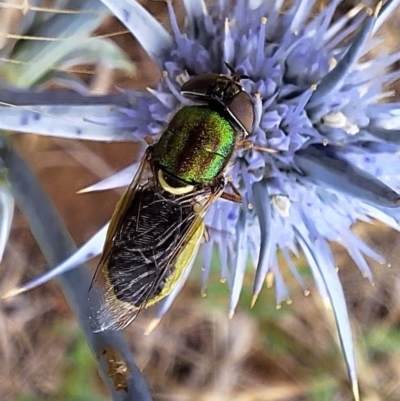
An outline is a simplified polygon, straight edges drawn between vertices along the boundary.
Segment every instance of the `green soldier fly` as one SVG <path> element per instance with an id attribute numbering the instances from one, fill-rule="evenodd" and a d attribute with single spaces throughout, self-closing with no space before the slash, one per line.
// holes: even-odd
<path id="1" fill-rule="evenodd" d="M 245 77 L 234 73 L 230 76 L 211 73 L 192 78 L 182 86 L 181 92 L 186 97 L 202 103 L 198 105 L 182 107 L 174 116 L 157 143 L 149 146 L 137 173 L 130 186 L 118 204 L 110 224 L 103 253 L 92 283 L 90 291 L 102 291 L 102 304 L 92 310 L 91 323 L 94 331 L 124 328 L 133 320 L 141 309 L 157 303 L 174 289 L 188 266 L 193 262 L 205 232 L 204 217 L 211 205 L 220 197 L 238 202 L 242 199 L 232 185 L 233 193 L 225 193 L 227 167 L 235 150 L 240 146 L 246 146 L 245 138 L 251 131 L 254 120 L 253 102 L 239 81 Z"/>

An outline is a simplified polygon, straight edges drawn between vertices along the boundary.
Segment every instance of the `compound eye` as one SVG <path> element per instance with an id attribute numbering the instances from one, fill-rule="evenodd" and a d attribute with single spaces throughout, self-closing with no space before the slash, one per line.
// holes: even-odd
<path id="1" fill-rule="evenodd" d="M 216 80 L 221 76 L 215 73 L 207 73 L 193 78 L 188 81 L 182 85 L 180 92 L 186 97 L 193 99 L 197 99 L 206 96 L 210 88 L 214 85 Z"/>
<path id="2" fill-rule="evenodd" d="M 251 134 L 253 128 L 254 122 L 254 108 L 253 103 L 248 93 L 244 91 L 241 91 L 233 98 L 229 105 L 228 110 L 230 114 L 239 125 L 245 130 L 245 134 L 247 135 Z"/>

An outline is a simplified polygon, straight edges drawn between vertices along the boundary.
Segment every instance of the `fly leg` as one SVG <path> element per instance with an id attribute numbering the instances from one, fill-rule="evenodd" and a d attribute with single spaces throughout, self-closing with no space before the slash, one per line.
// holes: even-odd
<path id="1" fill-rule="evenodd" d="M 242 197 L 239 191 L 236 187 L 231 181 L 227 181 L 226 185 L 227 184 L 232 189 L 233 193 L 224 192 L 221 194 L 221 198 L 237 203 L 242 203 Z"/>
<path id="2" fill-rule="evenodd" d="M 155 141 L 154 140 L 151 136 L 147 135 L 144 138 L 145 141 L 149 146 L 154 145 Z"/>
<path id="3" fill-rule="evenodd" d="M 255 150 L 268 153 L 278 153 L 278 150 L 271 148 L 258 146 L 253 143 L 253 142 L 246 140 L 241 140 L 237 145 L 237 149 L 246 149 Z"/>
<path id="4" fill-rule="evenodd" d="M 210 234 L 207 226 L 204 226 L 204 230 L 203 235 L 204 240 L 207 244 L 210 240 Z"/>

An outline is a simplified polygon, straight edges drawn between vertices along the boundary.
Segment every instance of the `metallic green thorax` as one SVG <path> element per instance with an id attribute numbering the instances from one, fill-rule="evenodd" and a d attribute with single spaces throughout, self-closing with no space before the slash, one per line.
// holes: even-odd
<path id="1" fill-rule="evenodd" d="M 162 169 L 189 184 L 196 184 L 207 183 L 215 179 L 222 171 L 227 164 L 234 149 L 237 133 L 228 120 L 220 113 L 208 107 L 194 106 L 182 108 L 178 111 L 154 148 L 154 157 Z"/>

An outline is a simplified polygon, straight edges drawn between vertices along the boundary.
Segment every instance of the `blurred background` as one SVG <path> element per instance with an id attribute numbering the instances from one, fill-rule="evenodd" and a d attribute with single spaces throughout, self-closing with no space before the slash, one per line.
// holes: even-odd
<path id="1" fill-rule="evenodd" d="M 219 282 L 219 261 L 215 259 L 206 298 L 200 297 L 199 281 L 201 266 L 201 256 L 186 286 L 157 329 L 149 337 L 143 334 L 155 310 L 145 310 L 124 333 L 136 356 L 136 361 L 151 387 L 154 400 L 323 401 L 344 401 L 352 399 L 350 385 L 338 343 L 333 319 L 321 304 L 306 265 L 300 267 L 310 286 L 311 295 L 306 298 L 289 274 L 285 274 L 294 304 L 276 309 L 273 289 L 264 288 L 254 308 L 249 309 L 253 272 L 249 268 L 238 309 L 233 319 L 228 319 L 228 286 Z M 53 281 L 26 294 L 0 302 L 0 401 L 103 401 L 111 399 L 97 373 L 97 366 L 86 345 L 86 341 L 57 284 Z M 342 248 L 333 244 L 342 282 L 344 287 L 356 342 L 361 394 L 364 401 L 398 401 L 400 397 L 400 328 L 399 265 L 397 255 L 400 248 L 399 235 L 384 226 L 361 224 L 353 228 L 388 259 L 390 268 L 371 262 L 376 284 L 372 287 L 362 276 Z M 59 209 L 73 237 L 78 245 L 87 239 L 109 219 L 121 192 L 113 191 L 76 195 L 77 191 L 126 166 L 137 157 L 137 146 L 130 144 L 104 144 L 47 138 L 31 135 L 22 135 L 17 138 L 19 147 L 36 171 L 44 187 Z M 136 75 L 131 76 L 102 67 L 93 68 L 84 65 L 72 71 L 89 83 L 93 93 L 115 92 L 117 86 L 143 89 L 157 81 L 158 72 L 135 41 L 116 20 L 110 17 L 94 35 L 112 35 L 115 42 L 125 50 L 137 67 Z M 0 266 L 0 293 L 45 271 L 48 267 L 30 232 L 28 224 L 17 210 L 6 254 Z M 18 7 L 29 5 L 29 0 L 0 0 L 0 49 L 11 44 L 10 34 L 16 33 L 23 13 Z M 400 12 L 396 13 L 379 32 L 386 39 L 382 45 L 398 50 Z M 142 3 L 168 27 L 169 23 L 164 1 L 149 0 Z M 358 3 L 346 0 L 341 5 L 338 16 Z M 42 6 L 50 7 L 59 2 L 42 1 Z M 173 1 L 175 10 L 181 9 L 180 1 Z M 326 1 L 318 1 L 315 9 L 325 6 Z M 183 13 L 178 12 L 179 22 L 183 24 Z M 96 259 L 90 266 L 96 267 Z"/>

